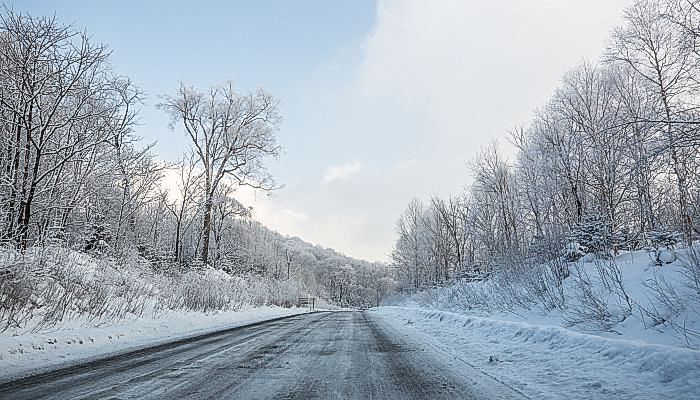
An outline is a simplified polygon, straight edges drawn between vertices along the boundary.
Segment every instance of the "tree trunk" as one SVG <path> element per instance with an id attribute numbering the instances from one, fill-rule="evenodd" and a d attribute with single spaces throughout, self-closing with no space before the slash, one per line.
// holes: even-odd
<path id="1" fill-rule="evenodd" d="M 671 111 L 665 91 L 662 85 L 661 90 L 665 114 L 667 120 L 666 127 L 667 136 L 669 141 L 669 146 L 674 172 L 677 178 L 677 184 L 679 192 L 679 204 L 682 229 L 688 244 L 692 244 L 692 218 L 688 209 L 688 195 L 686 183 L 686 178 L 685 163 L 680 160 L 676 146 L 675 137 L 671 123 Z"/>
<path id="2" fill-rule="evenodd" d="M 181 238 L 180 240 L 181 234 L 181 220 L 182 219 L 178 218 L 176 224 L 176 230 L 175 247 L 175 251 L 174 258 L 175 262 L 180 262 L 181 256 L 180 257 Z"/>
<path id="3" fill-rule="evenodd" d="M 211 217 L 213 202 L 211 192 L 207 193 L 207 198 L 205 202 L 204 214 L 203 223 L 203 229 L 202 236 L 203 234 L 202 253 L 202 261 L 205 266 L 208 262 L 209 254 L 209 249 L 211 226 Z"/>
<path id="4" fill-rule="evenodd" d="M 36 188 L 38 184 L 37 180 L 41 158 L 41 147 L 37 147 L 34 163 L 32 170 L 32 177 L 29 191 L 25 200 L 21 204 L 21 208 L 19 230 L 20 246 L 22 249 L 26 249 L 28 240 L 28 234 L 30 222 L 32 202 L 36 192 Z M 40 138 L 40 144 L 43 139 L 43 134 Z M 30 157 L 28 153 L 26 157 Z"/>

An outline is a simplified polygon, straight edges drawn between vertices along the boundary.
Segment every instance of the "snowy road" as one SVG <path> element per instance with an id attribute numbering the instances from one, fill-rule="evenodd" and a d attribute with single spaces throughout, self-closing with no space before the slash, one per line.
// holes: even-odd
<path id="1" fill-rule="evenodd" d="M 285 318 L 149 348 L 94 362 L 0 385 L 0 399 L 31 399 L 40 398 L 63 399 L 92 398 L 126 399 L 133 398 L 218 398 L 253 399 L 272 398 L 285 399 L 334 398 L 441 399 L 519 398 L 517 393 L 497 382 L 489 380 L 467 365 L 462 366 L 433 357 L 431 353 L 401 340 L 394 330 L 384 325 L 370 313 L 356 312 L 322 312 Z"/>

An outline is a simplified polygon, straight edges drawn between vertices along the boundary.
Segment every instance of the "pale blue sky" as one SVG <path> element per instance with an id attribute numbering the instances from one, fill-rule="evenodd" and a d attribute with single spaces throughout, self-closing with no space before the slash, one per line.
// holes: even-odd
<path id="1" fill-rule="evenodd" d="M 301 152 L 314 146 L 315 139 L 305 129 L 305 97 L 309 95 L 309 82 L 321 73 L 327 62 L 343 56 L 343 52 L 358 50 L 356 44 L 362 41 L 373 24 L 375 9 L 374 0 L 365 0 L 334 2 L 318 0 L 300 2 L 284 1 L 158 1 L 22 0 L 8 3 L 18 10 L 38 14 L 55 13 L 60 20 L 85 29 L 98 41 L 108 44 L 113 52 L 112 61 L 117 72 L 132 77 L 135 83 L 147 92 L 146 104 L 142 111 L 142 126 L 137 131 L 148 141 L 158 141 L 157 150 L 161 157 L 172 160 L 180 157 L 185 140 L 183 135 L 170 133 L 167 128 L 167 117 L 152 106 L 158 102 L 157 96 L 174 91 L 180 81 L 203 88 L 231 79 L 242 91 L 265 87 L 282 100 L 282 109 L 285 119 L 280 139 L 288 154 Z M 275 168 L 278 176 L 284 181 L 295 175 L 294 171 Z M 298 158 L 303 162 L 309 158 Z"/>
<path id="2" fill-rule="evenodd" d="M 285 187 L 269 199 L 243 190 L 238 193 L 242 201 L 253 206 L 257 218 L 273 229 L 359 257 L 385 261 L 393 243 L 395 220 L 412 196 L 427 200 L 430 195 L 456 193 L 470 181 L 466 163 L 489 139 L 503 137 L 506 130 L 528 121 L 534 109 L 544 103 L 558 84 L 562 73 L 584 59 L 596 59 L 604 48 L 610 29 L 620 21 L 621 10 L 630 0 L 490 0 L 184 1 L 128 1 L 10 0 L 7 5 L 36 14 L 56 14 L 61 21 L 74 23 L 112 48 L 115 71 L 129 76 L 148 94 L 138 133 L 148 141 L 159 141 L 156 150 L 162 159 L 175 160 L 187 143 L 181 132 L 169 132 L 165 115 L 154 108 L 158 95 L 173 92 L 179 81 L 205 88 L 231 78 L 243 91 L 263 86 L 282 100 L 283 121 L 279 138 L 286 151 L 278 162 L 270 162 L 271 170 Z"/>

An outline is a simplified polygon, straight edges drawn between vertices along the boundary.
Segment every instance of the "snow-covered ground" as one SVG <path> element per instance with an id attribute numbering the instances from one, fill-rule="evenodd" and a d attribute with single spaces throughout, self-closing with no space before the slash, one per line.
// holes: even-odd
<path id="1" fill-rule="evenodd" d="M 656 265 L 651 255 L 643 250 L 623 253 L 610 260 L 601 260 L 589 255 L 577 262 L 568 264 L 569 275 L 561 285 L 560 303 L 558 307 L 544 306 L 541 296 L 534 294 L 538 287 L 527 282 L 537 282 L 538 270 L 528 271 L 536 278 L 523 276 L 506 283 L 497 279 L 466 283 L 461 282 L 435 289 L 429 289 L 411 296 L 393 301 L 390 305 L 396 305 L 446 311 L 507 321 L 562 327 L 578 332 L 613 338 L 639 341 L 640 343 L 657 344 L 700 350 L 700 293 L 691 274 L 700 274 L 699 266 L 694 267 L 685 248 L 670 253 L 669 264 Z M 611 268 L 619 271 L 619 284 L 614 284 Z M 700 254 L 700 244 L 696 244 L 696 254 Z M 511 302 L 514 292 L 520 298 Z M 583 294 L 587 289 L 588 297 Z M 602 276 L 601 271 L 608 271 Z"/>
<path id="2" fill-rule="evenodd" d="M 696 250 L 681 248 L 663 250 L 661 266 L 654 260 L 654 253 L 643 250 L 622 253 L 610 259 L 587 255 L 578 261 L 565 264 L 569 274 L 548 298 L 538 294 L 540 277 L 544 270 L 528 266 L 505 280 L 495 276 L 483 281 L 458 283 L 417 293 L 394 302 L 401 307 L 380 307 L 373 312 L 421 345 L 463 361 L 534 398 L 623 398 L 638 399 L 681 398 L 700 399 L 700 298 L 696 278 L 700 272 L 697 258 L 700 253 L 696 242 Z M 546 305 L 546 301 L 556 297 L 556 306 Z"/>
<path id="3" fill-rule="evenodd" d="M 125 320 L 106 326 L 92 326 L 75 319 L 48 331 L 33 333 L 20 329 L 10 329 L 0 334 L 0 382 L 6 381 L 33 373 L 98 358 L 102 356 L 160 343 L 230 327 L 239 326 L 265 320 L 308 312 L 302 308 L 262 307 L 239 311 L 227 311 L 208 313 L 170 311 L 159 314 L 155 317 L 143 317 Z"/>
<path id="4" fill-rule="evenodd" d="M 609 399 L 697 399 L 700 394 L 700 352 L 689 349 L 644 343 L 639 341 L 615 339 L 576 332 L 559 327 L 539 325 L 457 314 L 449 312 L 402 307 L 380 307 L 371 311 L 404 335 L 405 340 L 414 342 L 420 347 L 443 357 L 448 365 L 453 359 L 468 363 L 480 371 L 518 390 L 530 398 Z"/>

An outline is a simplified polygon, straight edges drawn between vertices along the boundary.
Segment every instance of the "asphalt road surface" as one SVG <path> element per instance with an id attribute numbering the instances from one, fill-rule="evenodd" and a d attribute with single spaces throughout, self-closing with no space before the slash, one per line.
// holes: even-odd
<path id="1" fill-rule="evenodd" d="M 520 398 L 516 392 L 468 367 L 445 362 L 445 357 L 436 357 L 431 351 L 401 340 L 369 312 L 321 312 L 279 319 L 170 343 L 30 377 L 0 385 L 0 399 L 141 399 L 146 398 L 169 399 L 481 399 Z"/>

